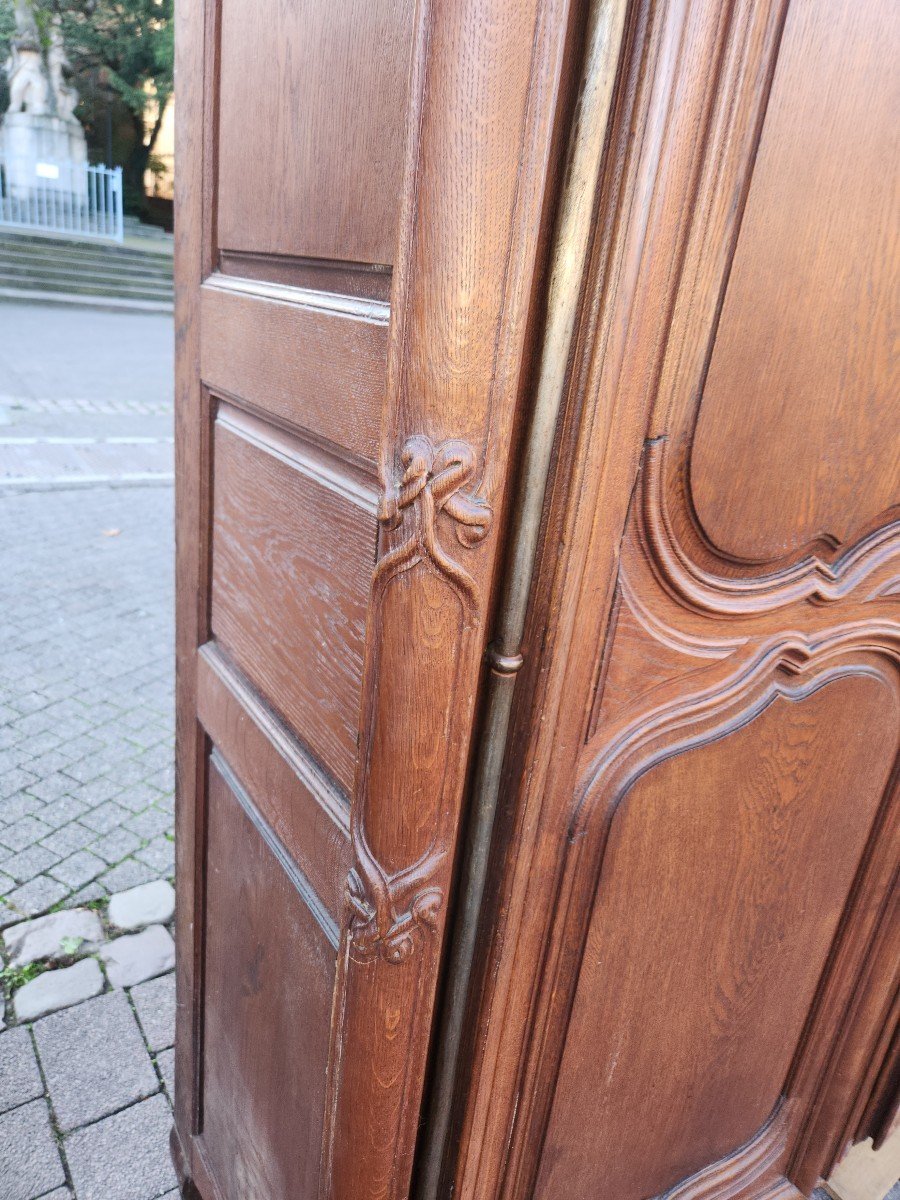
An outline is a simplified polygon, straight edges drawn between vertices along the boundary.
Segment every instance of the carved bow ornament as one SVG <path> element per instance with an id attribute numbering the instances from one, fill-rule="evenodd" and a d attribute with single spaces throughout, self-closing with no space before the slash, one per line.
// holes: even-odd
<path id="1" fill-rule="evenodd" d="M 380 954 L 389 962 L 398 964 L 407 960 L 413 952 L 416 932 L 435 929 L 444 893 L 438 888 L 429 888 L 416 894 L 408 910 L 397 916 L 395 909 L 390 883 L 371 861 L 350 870 L 347 882 L 347 900 L 350 911 L 350 934 L 355 959 L 366 962 Z"/>
<path id="2" fill-rule="evenodd" d="M 444 552 L 437 537 L 436 524 L 438 515 L 443 511 L 454 521 L 458 542 L 469 549 L 485 539 L 491 525 L 492 511 L 488 503 L 476 495 L 461 489 L 473 479 L 475 471 L 475 456 L 470 446 L 461 440 L 446 440 L 435 447 L 425 435 L 414 435 L 404 443 L 400 454 L 403 471 L 400 480 L 386 489 L 379 506 L 379 519 L 389 529 L 396 529 L 402 523 L 404 510 L 414 508 L 415 525 L 406 541 L 386 555 L 379 564 L 378 575 L 391 574 L 403 565 L 426 559 L 446 575 L 473 601 L 476 597 L 476 585 L 466 571 Z"/>

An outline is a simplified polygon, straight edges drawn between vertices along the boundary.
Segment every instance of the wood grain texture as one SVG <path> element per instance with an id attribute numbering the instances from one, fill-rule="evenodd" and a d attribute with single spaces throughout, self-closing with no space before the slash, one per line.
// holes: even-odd
<path id="1" fill-rule="evenodd" d="M 183 932 L 195 977 L 180 1021 L 191 1042 L 180 1070 L 193 1115 L 178 1117 L 178 1145 L 185 1186 L 208 1200 L 315 1190 L 322 1200 L 404 1200 L 409 1192 L 492 597 L 501 556 L 506 500 L 540 295 L 540 271 L 556 184 L 558 97 L 569 31 L 569 0 L 467 0 L 463 5 L 416 4 L 412 90 L 406 89 L 414 17 L 411 3 L 249 5 L 240 0 L 205 0 L 203 27 L 185 24 L 202 82 L 180 119 L 202 147 L 201 191 L 184 200 L 197 258 L 183 274 L 199 335 L 184 350 L 180 367 L 201 401 L 181 408 L 193 455 L 181 465 L 197 503 L 182 510 L 183 542 L 192 566 L 180 593 L 187 664 L 180 711 L 195 730 L 179 751 L 194 780 L 179 800 L 196 903 Z M 234 993 L 205 951 L 234 917 L 231 896 L 208 876 L 212 841 L 245 837 L 239 815 L 250 807 L 267 826 L 258 895 L 277 895 L 287 879 L 330 937 L 338 871 L 346 870 L 334 792 L 348 795 L 352 858 L 338 919 L 341 929 L 326 1065 L 302 1107 L 302 1162 L 292 1158 L 282 1130 L 292 1108 L 278 1087 L 260 1099 L 251 1132 L 261 1157 L 254 1158 L 225 1090 L 228 1069 L 247 1072 Z M 257 921 L 237 948 L 239 977 L 261 955 L 276 960 L 296 933 L 281 910 L 269 934 Z M 224 828 L 209 829 L 221 790 L 207 778 L 210 749 L 247 801 L 227 809 Z M 301 1020 L 307 987 L 317 1014 L 320 989 L 309 954 L 296 961 L 296 1008 Z M 275 1043 L 263 1051 L 253 1087 L 284 1078 Z M 204 1092 L 205 1057 L 217 1053 L 216 1095 Z M 222 1108 L 219 1126 L 201 1121 L 200 1100 Z M 316 1118 L 323 1133 L 315 1158 L 305 1138 Z M 278 1040 L 283 1036 L 280 992 L 270 1005 Z"/>
<path id="2" fill-rule="evenodd" d="M 884 358 L 888 181 L 876 164 L 895 133 L 887 114 L 889 0 L 631 0 L 596 197 L 594 233 L 561 385 L 564 392 L 509 742 L 446 1181 L 457 1200 L 796 1200 L 809 1194 L 849 1140 L 882 1126 L 890 1110 L 900 969 L 897 865 L 900 842 L 900 526 L 889 428 L 897 399 Z M 510 504 L 546 287 L 542 272 L 560 188 L 587 10 L 566 0 L 471 0 L 338 6 L 266 2 L 267 23 L 242 0 L 205 0 L 203 16 L 182 14 L 180 65 L 201 80 L 184 89 L 182 148 L 197 155 L 179 183 L 179 1028 L 176 1155 L 187 1187 L 206 1200 L 315 1195 L 318 1200 L 407 1200 L 414 1195 L 441 986 L 488 649 L 509 550 Z M 240 931 L 236 960 L 226 974 L 222 924 Z M 250 1095 L 250 1116 L 241 1127 L 236 1082 Z M 391 159 L 391 189 L 371 189 Z"/>
<path id="3" fill-rule="evenodd" d="M 826 4 L 795 1 L 790 6 L 753 176 L 700 409 L 691 458 L 691 489 L 700 527 L 724 556 L 767 563 L 816 542 L 826 549 L 845 543 L 895 502 L 900 468 L 900 438 L 884 435 L 897 422 L 900 379 L 896 349 L 900 335 L 900 235 L 900 176 L 888 166 L 900 158 L 900 84 L 893 66 L 900 54 L 900 10 L 888 2 L 862 6 L 849 0 L 828 0 Z"/>
<path id="4" fill-rule="evenodd" d="M 262 819 L 269 825 L 311 887 L 315 900 L 336 928 L 343 918 L 345 880 L 350 867 L 349 810 L 347 799 L 327 773 L 308 755 L 288 728 L 261 701 L 256 691 L 213 642 L 202 649 L 198 666 L 198 716 L 205 731 L 252 800 Z"/>
<path id="5" fill-rule="evenodd" d="M 203 122 L 205 13 L 203 5 L 180 5 L 176 13 L 176 70 L 180 79 L 179 113 L 176 129 L 178 231 L 175 236 L 175 328 L 176 596 L 176 872 L 179 900 L 176 916 L 176 1028 L 173 1157 L 181 1178 L 188 1181 L 194 1171 L 194 1133 L 198 1127 L 199 1095 L 197 1072 L 200 1055 L 202 976 L 202 872 L 205 808 L 204 796 L 207 749 L 196 715 L 196 648 L 208 638 L 207 539 L 197 536 L 208 520 L 208 412 L 199 374 L 200 335 L 199 290 L 203 265 Z"/>
<path id="6" fill-rule="evenodd" d="M 859 673 L 829 682 L 804 699 L 777 698 L 750 722 L 706 745 L 669 758 L 642 775 L 618 803 L 605 849 L 535 1196 L 550 1198 L 589 1192 L 600 1178 L 618 1200 L 655 1196 L 746 1143 L 768 1119 L 779 1100 L 893 763 L 899 711 L 897 693 L 878 678 Z M 871 742 L 856 737 L 859 721 L 869 729 Z M 810 868 L 816 860 L 829 863 L 828 872 Z"/>
<path id="7" fill-rule="evenodd" d="M 399 212 L 407 83 L 412 43 L 412 0 L 353 0 L 335 5 L 322 0 L 217 0 L 222 6 L 218 202 L 219 245 L 224 249 L 384 264 L 394 262 Z"/>
<path id="8" fill-rule="evenodd" d="M 224 1196 L 265 1196 L 274 1200 L 310 1200 L 318 1194 L 319 1158 L 335 961 L 334 950 L 288 875 L 273 861 L 270 850 L 247 813 L 248 797 L 240 804 L 226 765 L 216 757 L 210 767 L 207 907 L 217 918 L 209 925 L 206 946 L 206 1006 L 204 1031 L 203 1144 L 207 1166 Z"/>
<path id="9" fill-rule="evenodd" d="M 214 449 L 216 486 L 212 534 L 211 626 L 213 634 L 266 699 L 349 793 L 354 779 L 369 574 L 375 551 L 376 527 L 373 516 L 291 463 L 242 435 L 243 426 L 230 410 L 227 418 L 217 420 Z"/>
<path id="10" fill-rule="evenodd" d="M 878 434 L 896 421 L 896 393 L 865 330 L 883 330 L 885 206 L 875 201 L 857 252 L 828 227 L 829 204 L 837 205 L 843 151 L 825 138 L 879 81 L 859 64 L 879 55 L 887 8 L 739 0 L 726 6 L 699 2 L 634 4 L 607 157 L 582 320 L 568 390 L 506 766 L 505 802 L 479 986 L 472 999 L 472 1083 L 464 1101 L 454 1194 L 467 1200 L 540 1196 L 699 1196 L 728 1200 L 807 1196 L 859 1128 L 868 1096 L 884 1106 L 883 1070 L 899 966 L 890 930 L 898 861 L 897 692 L 899 529 L 882 469 L 895 449 Z M 742 446 L 755 463 L 781 463 L 799 497 L 808 440 L 827 447 L 834 480 L 822 502 L 856 479 L 840 546 L 792 543 L 760 565 L 720 553 L 700 529 L 689 489 L 740 474 Z M 858 281 L 856 308 L 840 345 L 811 351 L 805 374 L 782 405 L 786 423 L 774 445 L 756 421 L 756 369 L 770 360 L 752 337 L 755 327 L 805 321 L 811 348 L 826 335 L 814 316 L 852 275 Z M 791 135 L 815 144 L 823 194 L 811 187 L 793 223 L 798 256 L 827 280 L 811 304 L 785 312 L 791 256 L 773 266 L 768 245 L 753 233 L 752 195 L 766 197 L 764 219 L 778 225 L 777 196 L 803 192 L 793 160 L 764 152 L 789 112 L 802 123 Z M 691 456 L 710 356 L 744 252 L 772 270 L 728 333 L 745 365 L 715 397 L 723 416 L 700 460 Z M 741 535 L 776 537 L 807 520 L 802 504 L 774 497 L 754 527 L 737 483 L 720 505 Z M 878 416 L 849 399 L 843 429 L 825 434 L 834 357 L 842 354 L 849 397 L 857 385 L 881 398 Z M 814 122 L 805 97 L 829 60 L 855 79 L 826 89 Z M 883 88 L 861 147 L 893 137 Z M 851 844 L 850 866 L 833 893 L 819 876 Z M 821 64 L 813 47 L 828 43 L 841 16 L 841 50 Z M 635 838 L 618 888 L 615 865 L 632 820 Z M 873 688 L 864 704 L 836 699 L 846 686 Z M 781 1114 L 777 1141 L 765 1143 L 773 1109 Z M 765 492 L 765 464 L 753 476 L 757 497 Z M 668 1091 L 667 1069 L 685 1071 Z M 815 820 L 821 802 L 837 816 Z M 767 722 L 772 733 L 749 749 Z"/>
<path id="11" fill-rule="evenodd" d="M 418 1132 L 433 1011 L 492 594 L 500 547 L 513 441 L 523 383 L 549 172 L 555 164 L 555 108 L 568 30 L 568 4 L 469 0 L 460 5 L 422 4 L 416 51 L 400 252 L 395 269 L 388 382 L 389 412 L 382 461 L 384 543 L 373 585 L 360 742 L 362 753 L 351 822 L 356 864 L 348 887 L 350 919 L 342 949 L 338 1026 L 343 1030 L 340 1069 L 333 1078 L 327 1197 L 358 1200 L 401 1200 L 408 1195 Z M 370 851 L 369 829 L 384 855 L 389 830 L 410 859 L 389 858 L 393 872 Z M 434 749 L 421 761 L 424 730 L 447 750 L 439 781 Z M 401 739 L 421 752 L 390 763 Z M 425 636 L 420 663 L 413 658 L 410 632 Z M 406 739 L 390 731 L 395 712 L 404 713 Z M 491 529 L 471 517 L 482 506 L 491 512 Z M 407 813 L 411 806 L 423 809 L 413 824 Z M 387 628 L 381 613 L 405 629 Z"/>
<path id="12" fill-rule="evenodd" d="M 377 462 L 381 420 L 384 401 L 387 348 L 386 305 L 328 304 L 330 297 L 262 284 L 243 283 L 230 287 L 216 275 L 201 289 L 201 374 L 207 386 L 223 395 L 238 398 L 262 412 L 374 467 Z"/>

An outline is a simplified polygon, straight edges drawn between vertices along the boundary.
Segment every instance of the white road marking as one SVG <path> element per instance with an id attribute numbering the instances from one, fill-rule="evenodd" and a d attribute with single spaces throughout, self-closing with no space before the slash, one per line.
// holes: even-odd
<path id="1" fill-rule="evenodd" d="M 100 438 L 96 437 L 81 437 L 51 436 L 41 437 L 34 436 L 30 437 L 0 437 L 0 446 L 67 445 L 140 445 L 174 444 L 174 437 L 150 437 L 124 436 Z"/>

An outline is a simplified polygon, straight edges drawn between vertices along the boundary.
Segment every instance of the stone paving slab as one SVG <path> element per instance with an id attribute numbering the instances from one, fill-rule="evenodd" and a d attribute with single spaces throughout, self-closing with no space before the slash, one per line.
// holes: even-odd
<path id="1" fill-rule="evenodd" d="M 66 1183 L 65 1173 L 53 1133 L 46 1101 L 41 1098 L 0 1116 L 0 1178 L 3 1182 L 2 1200 L 33 1200 Z"/>
<path id="2" fill-rule="evenodd" d="M 31 1021 L 82 1002 L 100 994 L 103 989 L 103 978 L 97 962 L 92 959 L 85 959 L 71 966 L 47 971 L 20 987 L 14 994 L 13 1007 L 17 1019 L 21 1021 Z"/>
<path id="3" fill-rule="evenodd" d="M 165 1050 L 174 1044 L 176 1008 L 175 999 L 175 977 L 173 973 L 139 984 L 131 989 L 130 995 L 147 1043 L 152 1052 Z"/>
<path id="4" fill-rule="evenodd" d="M 170 1107 L 162 1096 L 155 1096 L 70 1135 L 65 1140 L 65 1151 L 78 1200 L 155 1200 L 173 1189 L 177 1182 L 168 1149 L 168 1134 L 172 1121 Z"/>
<path id="5" fill-rule="evenodd" d="M 38 1021 L 34 1026 L 34 1036 L 59 1128 L 66 1131 L 97 1120 L 158 1091 L 159 1084 L 133 1013 L 123 992 L 111 992 Z"/>
<path id="6" fill-rule="evenodd" d="M 175 967 L 175 946 L 171 935 L 163 926 L 153 925 L 139 933 L 122 936 L 104 946 L 99 952 L 112 987 L 130 987 L 171 970 Z"/>
<path id="7" fill-rule="evenodd" d="M 175 907 L 175 894 L 171 884 L 164 880 L 159 880 L 112 895 L 109 902 L 108 915 L 110 924 L 122 930 L 134 930 L 153 924 L 165 924 L 173 918 Z"/>
<path id="8" fill-rule="evenodd" d="M 11 409 L 20 406 L 39 411 L 133 413 L 171 411 L 173 391 L 173 324 L 171 316 L 100 312 L 11 303 L 3 305 L 3 337 L 0 347 L 0 402 Z"/>
<path id="9" fill-rule="evenodd" d="M 99 917 L 92 911 L 81 909 L 72 909 L 49 915 L 8 928 L 2 936 L 11 967 L 20 967 L 42 959 L 64 957 L 78 951 L 96 948 L 105 939 Z"/>
<path id="10" fill-rule="evenodd" d="M 172 592 L 172 496 L 168 488 L 123 492 L 99 487 L 90 491 L 0 496 L 0 610 L 5 615 L 0 627 L 0 928 L 72 900 L 77 903 L 172 874 L 173 711 Z"/>
<path id="11" fill-rule="evenodd" d="M 86 486 L 101 483 L 171 483 L 173 479 L 173 441 L 172 437 L 154 438 L 119 438 L 4 436 L 0 430 L 0 489 L 50 488 L 61 485 Z"/>
<path id="12" fill-rule="evenodd" d="M 0 1034 L 0 1114 L 42 1096 L 44 1090 L 29 1030 L 21 1026 Z"/>
<path id="13" fill-rule="evenodd" d="M 172 472 L 172 319 L 9 304 L 4 306 L 0 359 L 0 479 L 14 480 L 0 487 L 0 887 L 0 931 L 59 910 L 95 906 L 107 932 L 107 894 L 166 878 L 173 872 L 173 523 L 171 486 L 160 481 Z M 62 1173 L 54 1136 L 65 1123 L 73 1153 L 88 1144 L 102 1145 L 101 1126 L 122 1149 L 128 1129 L 138 1130 L 161 1181 L 140 1196 L 175 1196 L 168 1156 L 169 1104 L 159 1079 L 169 1079 L 171 1027 L 171 982 L 112 992 L 97 959 L 83 956 L 71 967 L 61 936 L 35 960 L 52 968 L 26 984 L 0 991 L 0 1032 L 6 1019 L 13 1027 L 0 1040 L 0 1137 L 0 1200 L 82 1200 Z M 97 1187 L 102 1200 L 121 1200 L 124 1172 L 148 1175 L 141 1150 Z M 19 1026 L 11 991 L 29 1019 L 62 1003 L 71 1007 Z M 6 1162 L 16 1160 L 15 1192 Z M 115 487 L 91 484 L 91 477 L 111 480 Z M 134 485 L 143 472 L 156 486 Z"/>

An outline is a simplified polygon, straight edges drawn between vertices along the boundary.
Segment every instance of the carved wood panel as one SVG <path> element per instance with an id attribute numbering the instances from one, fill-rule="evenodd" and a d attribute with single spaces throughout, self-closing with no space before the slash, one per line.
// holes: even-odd
<path id="1" fill-rule="evenodd" d="M 646 3 L 635 5 L 608 152 L 588 301 L 574 354 L 569 402 L 531 626 L 532 694 L 518 697 L 518 732 L 508 759 L 508 817 L 493 941 L 483 964 L 472 1090 L 463 1107 L 456 1195 L 551 1200 L 576 1195 L 760 1200 L 808 1195 L 858 1127 L 870 1060 L 890 1041 L 890 1002 L 899 975 L 888 918 L 897 888 L 900 647 L 900 536 L 897 441 L 884 433 L 900 424 L 892 351 L 897 319 L 887 294 L 896 270 L 896 234 L 887 217 L 896 182 L 881 166 L 896 137 L 887 75 L 900 43 L 896 6 L 884 3 L 743 0 Z"/>

